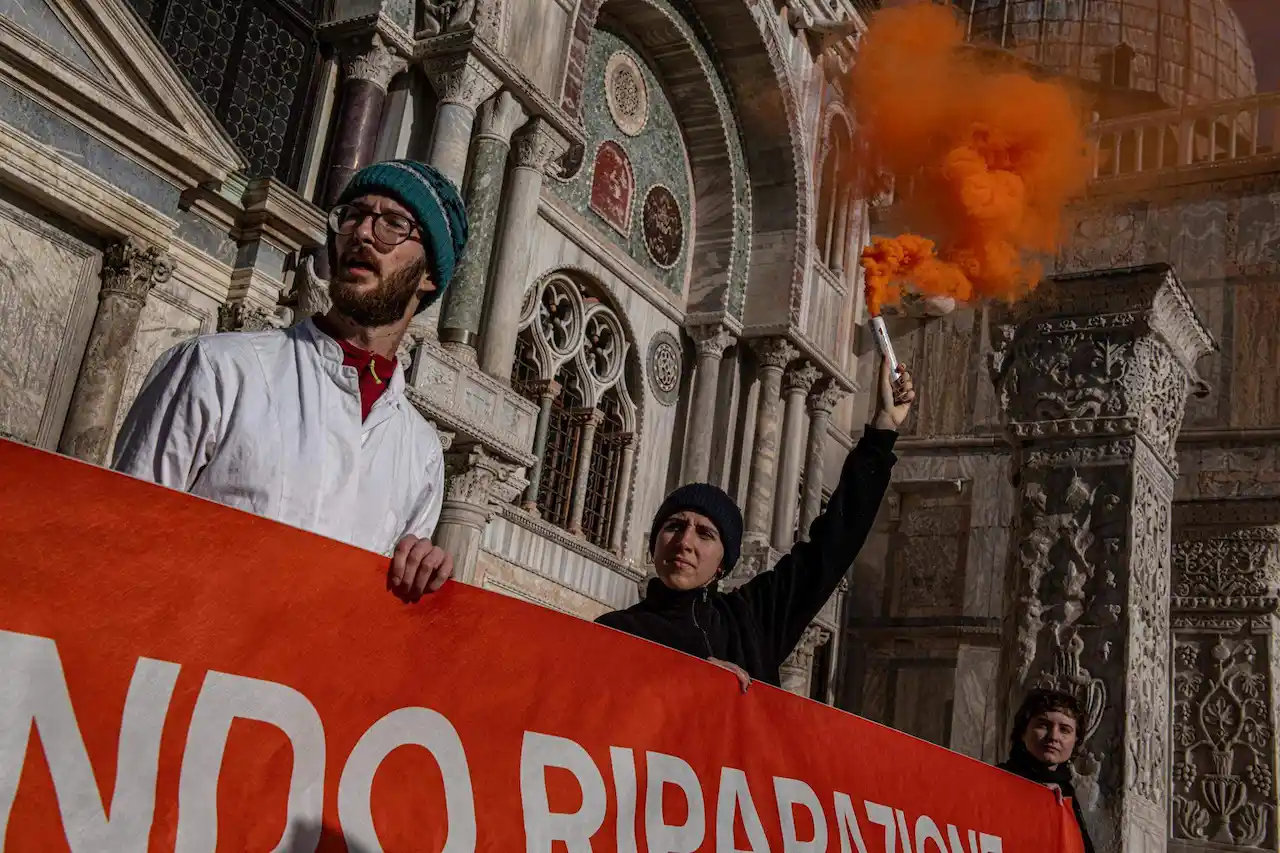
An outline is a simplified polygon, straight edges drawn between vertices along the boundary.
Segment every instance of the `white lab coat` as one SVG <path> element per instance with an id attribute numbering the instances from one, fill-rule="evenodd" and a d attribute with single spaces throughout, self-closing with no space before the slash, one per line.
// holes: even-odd
<path id="1" fill-rule="evenodd" d="M 383 554 L 389 554 L 406 533 L 429 539 L 437 523 L 442 505 L 444 462 L 439 436 L 404 396 L 405 378 L 400 365 L 363 424 L 356 369 L 344 365 L 340 346 L 308 320 L 288 330 L 202 336 L 183 342 L 163 354 L 151 371 L 124 422 L 115 447 L 115 470 Z"/>

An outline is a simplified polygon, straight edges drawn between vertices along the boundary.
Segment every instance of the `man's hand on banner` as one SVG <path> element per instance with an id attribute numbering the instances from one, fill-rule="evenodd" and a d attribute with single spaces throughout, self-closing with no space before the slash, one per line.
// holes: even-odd
<path id="1" fill-rule="evenodd" d="M 390 589 L 403 600 L 410 603 L 418 601 L 423 594 L 438 591 L 453 574 L 453 559 L 450 555 L 427 539 L 407 534 L 398 544 L 393 553 L 388 581 Z"/>
<path id="2" fill-rule="evenodd" d="M 708 658 L 708 662 L 716 666 L 724 669 L 734 674 L 737 678 L 741 687 L 742 692 L 746 693 L 751 683 L 751 678 L 743 669 L 732 663 L 718 659 L 712 658 Z"/>

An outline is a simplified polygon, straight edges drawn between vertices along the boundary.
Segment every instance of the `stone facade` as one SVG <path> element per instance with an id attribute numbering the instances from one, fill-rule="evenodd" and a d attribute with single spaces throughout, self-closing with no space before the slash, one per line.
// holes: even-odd
<path id="1" fill-rule="evenodd" d="M 335 0 L 316 18 L 285 33 L 272 3 L 215 2 L 196 20 L 178 0 L 83 0 L 43 0 L 0 27 L 10 57 L 37 52 L 42 77 L 0 60 L 0 435 L 102 463 L 150 365 L 165 348 L 198 333 L 286 326 L 326 305 L 325 212 L 354 170 L 381 156 L 430 160 L 459 183 L 472 216 L 471 239 L 447 298 L 416 322 L 404 349 L 411 399 L 449 445 L 449 484 L 437 538 L 456 554 L 462 580 L 584 618 L 634 603 L 647 576 L 649 517 L 669 489 L 691 478 L 720 484 L 743 505 L 748 539 L 730 586 L 766 570 L 809 528 L 874 405 L 876 357 L 864 325 L 857 253 L 886 214 L 849 193 L 845 161 L 856 125 L 842 94 L 864 20 L 849 0 L 545 0 L 450 2 Z M 1091 712 L 1078 772 L 1102 850 L 1275 849 L 1275 778 L 1275 443 L 1280 434 L 1280 161 L 1251 138 L 1206 147 L 1187 112 L 1176 157 L 1143 161 L 1143 116 L 1098 124 L 1098 173 L 1041 297 L 1018 307 L 921 305 L 889 320 L 897 351 L 918 377 L 919 401 L 903 431 L 893 485 L 867 547 L 784 668 L 786 686 L 990 762 L 1004 757 L 1009 709 L 1026 686 L 1049 682 L 1077 692 Z M 184 28 L 211 27 L 216 70 L 179 44 Z"/>

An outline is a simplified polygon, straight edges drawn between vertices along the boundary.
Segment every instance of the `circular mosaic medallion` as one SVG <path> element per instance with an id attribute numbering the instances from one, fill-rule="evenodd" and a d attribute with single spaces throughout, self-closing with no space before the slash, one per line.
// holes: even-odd
<path id="1" fill-rule="evenodd" d="M 607 62 L 605 70 L 605 89 L 608 106 L 614 122 L 622 132 L 630 136 L 636 136 L 643 130 L 647 122 L 649 107 L 647 88 L 640 67 L 628 53 L 620 51 L 613 54 Z"/>
<path id="2" fill-rule="evenodd" d="M 655 185 L 647 193 L 643 203 L 642 218 L 643 235 L 646 247 L 651 258 L 657 265 L 665 269 L 675 266 L 680 257 L 684 238 L 682 214 L 678 202 L 670 190 L 662 185 Z"/>
<path id="3" fill-rule="evenodd" d="M 680 343 L 674 335 L 666 331 L 659 331 L 652 337 L 648 351 L 647 366 L 650 384 L 656 399 L 665 406 L 673 405 L 677 399 L 679 390 L 682 362 Z"/>

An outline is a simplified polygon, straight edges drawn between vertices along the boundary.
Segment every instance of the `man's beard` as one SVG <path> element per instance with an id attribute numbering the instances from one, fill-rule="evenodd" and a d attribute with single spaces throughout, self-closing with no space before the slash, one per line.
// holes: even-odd
<path id="1" fill-rule="evenodd" d="M 416 262 L 387 274 L 380 267 L 379 260 L 371 251 L 355 249 L 339 260 L 335 246 L 331 243 L 329 247 L 331 277 L 329 291 L 334 307 L 343 315 L 358 325 L 369 328 L 389 326 L 403 319 L 411 300 L 419 291 L 426 268 L 425 257 L 419 258 Z M 382 280 L 373 291 L 361 292 L 356 282 L 343 277 L 349 262 L 359 259 L 372 267 Z"/>

